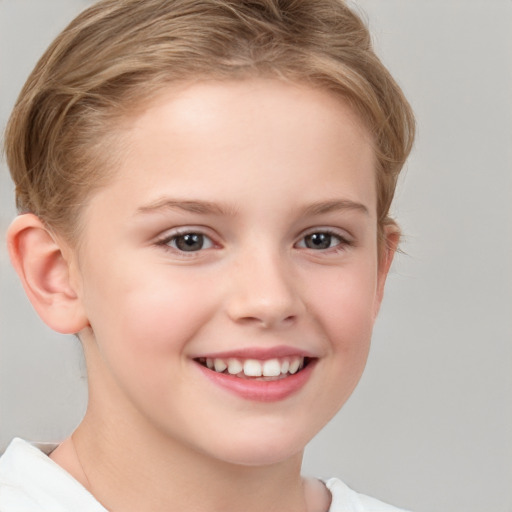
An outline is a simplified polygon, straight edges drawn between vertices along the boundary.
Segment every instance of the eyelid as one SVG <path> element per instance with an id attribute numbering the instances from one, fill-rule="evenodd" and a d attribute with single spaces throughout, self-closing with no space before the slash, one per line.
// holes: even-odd
<path id="1" fill-rule="evenodd" d="M 163 247 L 174 253 L 189 257 L 196 255 L 199 253 L 212 248 L 219 247 L 219 243 L 215 241 L 215 237 L 210 232 L 210 230 L 202 226 L 195 226 L 184 226 L 168 229 L 156 238 L 155 245 Z M 211 241 L 211 247 L 210 247 L 196 251 L 182 251 L 168 244 L 175 238 L 188 234 L 199 234 Z"/>
<path id="2" fill-rule="evenodd" d="M 322 233 L 330 235 L 335 237 L 339 239 L 340 243 L 333 247 L 321 250 L 314 250 L 320 252 L 325 252 L 331 250 L 336 250 L 337 247 L 343 248 L 354 245 L 355 241 L 352 235 L 351 235 L 344 230 L 336 228 L 323 226 L 316 226 L 303 231 L 298 239 L 298 241 L 293 245 L 297 247 L 300 242 L 303 242 L 306 237 L 316 233 Z M 298 248 L 301 248 L 310 249 L 302 246 Z"/>
<path id="3" fill-rule="evenodd" d="M 300 235 L 301 238 L 315 233 L 326 233 L 334 235 L 339 237 L 349 242 L 354 241 L 354 237 L 345 229 L 328 226 L 320 225 L 309 228 L 305 229 Z"/>

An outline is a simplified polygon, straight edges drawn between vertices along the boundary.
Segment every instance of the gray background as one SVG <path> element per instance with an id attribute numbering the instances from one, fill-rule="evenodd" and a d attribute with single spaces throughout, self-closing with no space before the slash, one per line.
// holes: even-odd
<path id="1" fill-rule="evenodd" d="M 367 14 L 379 53 L 401 83 L 416 112 L 419 126 L 418 140 L 398 192 L 394 210 L 406 235 L 403 254 L 394 263 L 367 370 L 358 389 L 337 418 L 312 442 L 305 456 L 305 472 L 320 476 L 338 475 L 356 489 L 418 512 L 512 512 L 512 293 L 510 264 L 512 251 L 512 0 L 362 0 L 357 3 Z M 84 369 L 75 338 L 54 334 L 37 319 L 8 263 L 4 243 L 0 250 L 0 453 L 14 434 L 32 440 L 57 440 L 68 434 L 83 413 L 86 396 Z M 39 55 L 62 27 L 89 2 L 85 0 L 0 0 L 0 126 L 2 130 L 17 94 Z M 0 172 L 0 232 L 2 236 L 14 214 L 13 187 L 3 163 Z"/>

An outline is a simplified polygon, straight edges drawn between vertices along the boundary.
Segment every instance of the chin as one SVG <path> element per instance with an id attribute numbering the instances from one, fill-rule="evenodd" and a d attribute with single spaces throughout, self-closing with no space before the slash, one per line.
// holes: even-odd
<path id="1" fill-rule="evenodd" d="M 229 464 L 240 466 L 253 467 L 263 467 L 281 464 L 292 459 L 299 458 L 299 463 L 302 457 L 303 448 L 296 452 L 281 449 L 277 452 L 274 450 L 263 450 L 259 448 L 251 450 L 239 451 L 235 452 L 231 450 L 227 453 L 223 453 L 222 456 L 223 461 Z"/>
<path id="2" fill-rule="evenodd" d="M 259 433 L 255 432 L 246 432 L 246 436 L 232 436 L 227 443 L 219 443 L 213 451 L 210 444 L 208 454 L 227 463 L 243 466 L 267 466 L 281 463 L 293 459 L 297 458 L 301 459 L 304 448 L 312 436 L 305 437 L 303 433 L 299 435 L 294 435 L 294 433 L 289 431 L 283 431 L 280 436 L 273 432 L 266 436 L 260 429 Z"/>

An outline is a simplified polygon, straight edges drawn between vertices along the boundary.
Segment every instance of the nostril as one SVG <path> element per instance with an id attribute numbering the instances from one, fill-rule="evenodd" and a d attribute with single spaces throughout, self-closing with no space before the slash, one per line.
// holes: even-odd
<path id="1" fill-rule="evenodd" d="M 290 315 L 286 317 L 282 320 L 282 322 L 283 324 L 288 325 L 292 324 L 296 321 L 297 317 L 294 315 Z"/>
<path id="2" fill-rule="evenodd" d="M 250 316 L 238 318 L 237 322 L 248 325 L 252 324 L 264 328 L 270 328 L 280 324 L 285 325 L 289 325 L 295 322 L 296 319 L 296 315 L 288 315 L 283 318 L 278 314 L 273 315 Z"/>

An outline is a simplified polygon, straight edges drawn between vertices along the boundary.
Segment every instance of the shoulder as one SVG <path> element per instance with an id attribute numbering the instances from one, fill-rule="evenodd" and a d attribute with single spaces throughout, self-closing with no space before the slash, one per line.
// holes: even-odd
<path id="1" fill-rule="evenodd" d="M 374 498 L 358 493 L 351 489 L 344 483 L 340 480 L 336 478 L 332 478 L 324 481 L 332 496 L 332 503 L 329 512 L 406 512 L 406 511 L 384 503 Z"/>
<path id="2" fill-rule="evenodd" d="M 75 480 L 65 471 L 51 460 L 45 452 L 49 452 L 55 445 L 42 445 L 36 446 L 16 438 L 11 443 L 5 452 L 0 458 L 0 512 L 68 512 L 72 509 L 76 512 L 106 512 L 104 508 Z"/>

